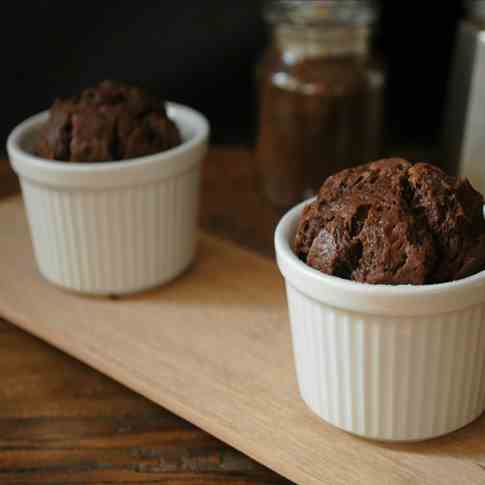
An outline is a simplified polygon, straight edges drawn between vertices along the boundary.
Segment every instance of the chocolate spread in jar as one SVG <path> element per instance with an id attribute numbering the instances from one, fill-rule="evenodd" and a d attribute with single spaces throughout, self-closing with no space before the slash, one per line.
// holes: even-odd
<path id="1" fill-rule="evenodd" d="M 257 154 L 264 190 L 268 198 L 277 206 L 286 207 L 316 193 L 322 180 L 341 169 L 356 165 L 379 154 L 383 79 L 376 70 L 370 71 L 367 56 L 367 27 L 324 23 L 294 26 L 286 24 L 275 26 L 273 43 L 266 53 L 259 76 L 260 100 L 260 126 Z"/>

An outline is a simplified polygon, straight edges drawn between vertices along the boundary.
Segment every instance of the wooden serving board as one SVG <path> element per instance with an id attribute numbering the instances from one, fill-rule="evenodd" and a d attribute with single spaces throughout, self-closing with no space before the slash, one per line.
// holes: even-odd
<path id="1" fill-rule="evenodd" d="M 353 437 L 322 422 L 308 410 L 299 397 L 295 378 L 283 282 L 273 262 L 255 255 L 232 244 L 206 235 L 201 236 L 197 263 L 189 272 L 175 282 L 156 291 L 117 300 L 82 297 L 62 291 L 43 281 L 36 271 L 23 206 L 17 197 L 0 204 L 0 314 L 14 323 L 190 421 L 287 477 L 299 483 L 343 485 L 362 484 L 485 484 L 485 420 L 481 419 L 450 436 L 420 444 L 394 445 L 377 444 Z"/>

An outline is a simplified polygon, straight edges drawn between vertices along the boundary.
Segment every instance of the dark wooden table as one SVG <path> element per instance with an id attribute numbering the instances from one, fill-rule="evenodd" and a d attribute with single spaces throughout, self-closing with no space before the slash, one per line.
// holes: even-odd
<path id="1" fill-rule="evenodd" d="M 46 483 L 50 484 L 71 483 L 105 484 L 112 483 L 140 484 L 157 483 L 182 484 L 282 484 L 288 481 L 189 423 L 99 373 L 0 319 L 0 484 Z M 273 255 L 272 243 L 273 229 L 281 214 L 269 206 L 259 194 L 255 166 L 250 151 L 242 148 L 212 148 L 204 166 L 203 193 L 201 222 L 204 229 L 230 239 L 270 257 Z M 16 179 L 5 162 L 0 162 L 0 197 L 18 190 Z"/>

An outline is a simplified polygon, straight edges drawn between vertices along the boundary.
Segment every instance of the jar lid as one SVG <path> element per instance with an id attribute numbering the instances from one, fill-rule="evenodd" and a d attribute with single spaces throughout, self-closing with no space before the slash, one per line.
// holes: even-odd
<path id="1" fill-rule="evenodd" d="M 264 10 L 264 16 L 269 23 L 276 24 L 289 24 L 297 26 L 309 26 L 350 25 L 367 25 L 373 22 L 375 18 L 375 9 L 370 1 L 364 0 L 274 0 L 266 3 Z"/>
<path id="2" fill-rule="evenodd" d="M 468 3 L 467 7 L 470 15 L 476 19 L 482 22 L 485 22 L 485 1 L 483 0 L 470 0 L 472 1 L 468 1 Z"/>

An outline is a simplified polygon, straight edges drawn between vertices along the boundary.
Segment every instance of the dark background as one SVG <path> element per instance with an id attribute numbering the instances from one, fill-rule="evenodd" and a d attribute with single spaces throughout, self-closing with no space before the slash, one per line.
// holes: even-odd
<path id="1" fill-rule="evenodd" d="M 3 114 L 0 119 L 0 132 L 3 141 L 13 126 L 29 115 L 47 108 L 56 96 L 73 94 L 82 88 L 105 78 L 122 80 L 146 86 L 167 99 L 188 104 L 206 113 L 212 125 L 212 141 L 218 143 L 250 143 L 254 141 L 256 104 L 254 84 L 254 67 L 268 39 L 261 13 L 262 0 L 195 0 L 152 2 L 45 2 L 20 2 L 4 7 L 2 41 L 5 51 L 3 58 Z M 438 2 L 380 0 L 381 16 L 377 28 L 376 48 L 385 56 L 388 72 L 387 114 L 388 142 L 393 143 L 417 143 L 426 145 L 438 143 L 455 30 L 463 9 L 463 2 L 458 0 Z"/>

